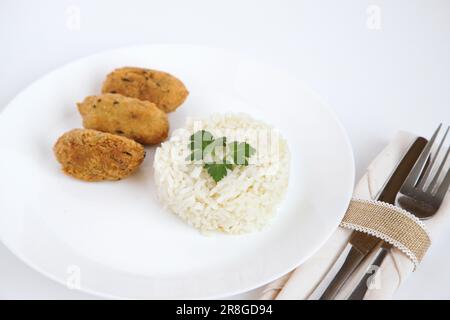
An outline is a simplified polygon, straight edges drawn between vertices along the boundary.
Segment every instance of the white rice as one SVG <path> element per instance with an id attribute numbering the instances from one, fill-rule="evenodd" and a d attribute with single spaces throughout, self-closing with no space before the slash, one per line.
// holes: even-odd
<path id="1" fill-rule="evenodd" d="M 176 130 L 172 135 L 170 139 L 157 148 L 154 161 L 155 181 L 157 186 L 159 199 L 165 206 L 189 224 L 203 231 L 219 231 L 236 234 L 252 232 L 266 226 L 275 215 L 277 208 L 286 191 L 288 184 L 290 157 L 286 141 L 281 136 L 278 132 L 263 122 L 257 121 L 244 114 L 226 114 L 224 115 L 214 115 L 206 119 L 188 119 L 184 128 Z M 247 142 L 256 149 L 256 153 L 251 157 L 249 166 L 237 166 L 231 171 L 223 179 L 216 183 L 199 163 L 193 163 L 185 158 L 190 154 L 189 141 L 191 135 L 201 129 L 211 132 L 215 138 L 226 136 L 228 142 L 232 141 Z"/>

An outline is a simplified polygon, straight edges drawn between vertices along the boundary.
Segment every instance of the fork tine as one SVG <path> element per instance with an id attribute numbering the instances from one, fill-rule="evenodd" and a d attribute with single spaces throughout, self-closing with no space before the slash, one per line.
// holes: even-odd
<path id="1" fill-rule="evenodd" d="M 431 160 L 430 163 L 426 169 L 424 174 L 423 174 L 421 179 L 418 184 L 418 188 L 420 188 L 424 187 L 425 183 L 429 176 L 434 165 L 445 140 L 450 128 L 450 127 L 447 127 L 447 128 L 444 135 L 441 140 L 436 151 L 435 151 L 434 155 Z M 427 191 L 432 191 L 431 182 L 427 189 Z M 434 177 L 435 179 L 439 177 L 437 172 Z M 446 157 L 441 164 L 445 164 Z"/>
<path id="2" fill-rule="evenodd" d="M 428 192 L 432 192 L 435 188 L 439 177 L 445 165 L 447 160 L 450 153 L 450 147 L 449 147 L 437 171 L 434 176 L 434 177 L 429 186 L 427 190 Z"/>
<path id="3" fill-rule="evenodd" d="M 438 205 L 439 207 L 442 202 L 449 188 L 450 184 L 450 168 L 449 168 L 444 179 L 439 187 L 435 196 L 436 202 Z"/>
<path id="4" fill-rule="evenodd" d="M 432 146 L 442 126 L 442 122 L 433 134 L 431 138 L 424 148 L 413 168 L 409 174 L 403 185 L 411 187 L 415 187 L 429 157 Z"/>

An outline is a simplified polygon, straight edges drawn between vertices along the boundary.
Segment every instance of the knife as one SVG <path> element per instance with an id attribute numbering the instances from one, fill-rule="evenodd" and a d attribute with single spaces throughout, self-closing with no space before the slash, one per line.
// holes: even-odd
<path id="1" fill-rule="evenodd" d="M 361 232 L 353 231 L 350 237 L 349 242 L 343 252 L 344 257 L 339 257 L 333 266 L 324 278 L 326 280 L 330 278 L 330 274 L 335 273 L 335 270 L 339 267 L 340 261 L 344 261 L 332 280 L 320 297 L 320 300 L 333 300 L 343 286 L 367 255 L 375 248 L 379 245 L 380 239 Z M 377 200 L 389 203 L 394 204 L 396 195 L 399 191 L 402 185 L 428 141 L 425 138 L 419 137 L 414 142 L 399 163 L 387 182 L 385 184 L 377 198 Z M 317 288 L 324 287 L 320 283 Z"/>

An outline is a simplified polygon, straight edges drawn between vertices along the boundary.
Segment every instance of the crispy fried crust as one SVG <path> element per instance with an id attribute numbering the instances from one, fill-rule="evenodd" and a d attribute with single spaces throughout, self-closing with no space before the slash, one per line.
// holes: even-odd
<path id="1" fill-rule="evenodd" d="M 79 179 L 87 181 L 119 180 L 128 176 L 136 170 L 142 162 L 145 156 L 145 152 L 143 146 L 136 142 L 127 138 L 94 130 L 82 129 L 75 129 L 65 133 L 59 138 L 54 146 L 54 153 L 57 159 L 62 164 L 62 170 L 67 174 Z"/>
<path id="2" fill-rule="evenodd" d="M 99 96 L 92 96 L 86 97 L 84 101 L 77 104 L 80 113 L 83 119 L 83 126 L 88 129 L 93 129 L 105 132 L 121 135 L 132 139 L 143 144 L 156 144 L 165 140 L 168 136 L 169 126 L 168 118 L 166 113 L 158 108 L 153 103 L 133 98 L 126 97 L 119 94 L 104 94 Z"/>
<path id="3" fill-rule="evenodd" d="M 149 101 L 154 103 L 162 110 L 166 112 L 172 112 L 184 102 L 189 93 L 185 86 L 180 80 L 168 73 L 155 70 L 133 67 L 123 67 L 115 70 L 109 74 L 103 84 L 102 93 L 118 93 L 127 96 Z"/>

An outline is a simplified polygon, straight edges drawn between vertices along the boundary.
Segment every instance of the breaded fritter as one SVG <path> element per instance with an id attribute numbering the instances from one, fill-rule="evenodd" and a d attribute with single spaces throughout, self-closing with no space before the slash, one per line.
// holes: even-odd
<path id="1" fill-rule="evenodd" d="M 173 111 L 179 107 L 185 100 L 189 93 L 185 86 L 180 80 L 168 73 L 160 71 L 134 67 L 124 67 L 115 70 L 109 74 L 103 84 L 102 93 L 118 93 L 122 95 L 152 102 L 156 104 L 161 109 L 168 113 Z"/>
<path id="2" fill-rule="evenodd" d="M 168 137 L 169 125 L 167 114 L 158 108 L 151 102 L 128 97 L 118 94 L 104 94 L 97 96 L 87 96 L 83 102 L 77 104 L 80 113 L 83 119 L 83 126 L 88 129 L 93 129 L 114 134 L 125 136 L 143 144 L 156 144 L 162 142 Z"/>
<path id="3" fill-rule="evenodd" d="M 84 129 L 75 129 L 65 133 L 59 138 L 54 146 L 54 153 L 57 159 L 61 164 L 64 172 L 78 179 L 88 181 L 119 180 L 128 176 L 136 170 L 142 162 L 145 156 L 145 152 L 142 145 L 130 139 L 115 135 L 94 130 Z"/>

